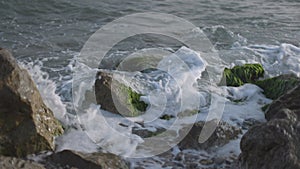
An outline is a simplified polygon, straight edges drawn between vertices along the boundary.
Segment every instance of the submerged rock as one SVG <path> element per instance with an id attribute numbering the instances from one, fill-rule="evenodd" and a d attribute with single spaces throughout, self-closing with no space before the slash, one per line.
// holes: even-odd
<path id="1" fill-rule="evenodd" d="M 127 169 L 129 168 L 125 161 L 118 156 L 113 154 L 107 153 L 95 153 L 85 154 L 78 152 L 67 150 L 66 150 L 53 154 L 46 158 L 46 165 L 48 169 L 64 168 L 89 169 L 100 169 L 98 168 L 105 169 Z"/>
<path id="2" fill-rule="evenodd" d="M 219 122 L 219 123 L 216 129 L 213 133 L 209 138 L 208 140 L 203 143 L 198 143 L 199 136 L 205 123 L 206 122 L 198 122 L 194 124 L 194 125 L 186 136 L 178 145 L 180 149 L 189 149 L 204 150 L 208 150 L 212 148 L 220 147 L 226 144 L 231 140 L 238 138 L 238 135 L 242 133 L 240 129 L 236 127 L 232 126 L 225 122 Z M 217 123 L 215 122 L 217 121 L 213 120 L 208 122 L 206 123 Z M 184 129 L 181 131 L 185 131 Z"/>
<path id="3" fill-rule="evenodd" d="M 245 83 L 253 83 L 261 77 L 265 76 L 264 75 L 264 70 L 261 64 L 246 64 L 241 66 L 236 66 L 231 69 L 225 68 L 223 74 L 223 76 L 221 80 L 220 85 L 232 86 L 237 87 L 242 85 Z"/>
<path id="4" fill-rule="evenodd" d="M 266 115 L 267 123 L 258 125 L 252 128 L 242 137 L 241 144 L 241 148 L 242 152 L 240 156 L 240 165 L 242 169 L 267 169 L 271 168 L 282 169 L 300 169 L 300 123 L 299 119 L 300 111 L 300 85 L 291 91 L 282 96 L 278 99 L 273 102 L 268 109 Z"/>
<path id="5" fill-rule="evenodd" d="M 63 133 L 62 125 L 54 118 L 53 113 L 44 103 L 37 88 L 26 70 L 20 68 L 16 61 L 8 51 L 2 48 L 0 51 L 0 154 L 11 156 L 23 156 L 39 152 L 43 150 L 54 150 L 54 137 Z"/>
<path id="6" fill-rule="evenodd" d="M 142 95 L 133 90 L 132 88 L 121 83 L 116 80 L 113 80 L 113 75 L 110 73 L 103 72 L 99 72 L 98 75 L 101 79 L 97 79 L 95 83 L 95 94 L 97 103 L 100 104 L 102 109 L 114 113 L 132 117 L 133 116 L 137 116 L 145 112 L 148 105 L 144 102 L 139 99 Z"/>
<path id="7" fill-rule="evenodd" d="M 263 94 L 268 98 L 275 100 L 276 99 L 288 91 L 300 84 L 300 79 L 294 75 L 290 74 L 291 75 L 282 75 L 275 77 L 267 79 L 261 80 L 256 81 L 255 84 L 264 90 Z"/>
<path id="8" fill-rule="evenodd" d="M 10 157 L 0 156 L 0 168 L 3 169 L 45 169 L 42 165 L 34 162 L 21 159 L 16 158 L 14 157 Z"/>

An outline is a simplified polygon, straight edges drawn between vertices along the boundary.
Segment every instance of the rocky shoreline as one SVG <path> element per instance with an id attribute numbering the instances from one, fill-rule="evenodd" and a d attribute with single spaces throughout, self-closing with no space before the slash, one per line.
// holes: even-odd
<path id="1" fill-rule="evenodd" d="M 0 48 L 0 133 L 0 168 L 7 169 L 45 169 L 43 168 L 52 169 L 63 168 L 61 169 L 76 168 L 81 169 L 88 168 L 92 169 L 105 168 L 120 168 L 124 169 L 128 168 L 128 164 L 120 157 L 116 155 L 108 153 L 93 153 L 87 154 L 73 151 L 65 150 L 61 152 L 55 152 L 55 147 L 54 138 L 64 133 L 63 132 L 63 127 L 59 121 L 54 117 L 53 113 L 44 103 L 36 86 L 27 71 L 21 68 L 20 67 L 9 51 Z M 44 158 L 34 161 L 27 157 L 42 152 L 46 152 Z"/>
<path id="2" fill-rule="evenodd" d="M 125 169 L 131 167 L 126 160 L 119 156 L 109 153 L 100 152 L 94 153 L 85 153 L 68 150 L 64 150 L 60 152 L 55 152 L 55 145 L 54 141 L 56 137 L 63 134 L 64 130 L 62 124 L 54 117 L 53 113 L 44 103 L 36 86 L 27 71 L 21 68 L 13 57 L 9 51 L 0 48 L 0 164 L 0 168 L 15 169 L 53 169 L 60 168 L 64 169 L 75 168 L 82 169 L 113 168 L 118 168 Z M 257 169 L 267 169 L 271 168 L 286 169 L 295 169 L 300 168 L 300 129 L 299 125 L 300 107 L 299 103 L 300 99 L 300 79 L 291 75 L 282 75 L 274 78 L 261 80 L 264 73 L 262 66 L 258 64 L 249 64 L 229 69 L 225 69 L 223 78 L 220 85 L 236 86 L 240 86 L 246 83 L 252 83 L 257 85 L 263 89 L 266 96 L 274 100 L 271 104 L 266 106 L 265 116 L 268 122 L 259 124 L 249 122 L 249 129 L 243 136 L 240 145 L 242 152 L 239 157 L 231 157 L 220 162 L 221 163 L 228 163 L 226 168 Z M 221 147 L 226 144 L 231 140 L 238 138 L 242 132 L 241 129 L 231 126 L 225 122 L 220 122 L 216 130 L 210 139 L 202 144 L 198 143 L 198 136 L 204 124 L 203 122 L 198 122 L 192 128 L 187 136 L 178 144 L 178 148 L 182 150 L 205 150 L 209 151 L 212 148 Z M 118 97 L 120 92 L 128 101 L 126 104 L 127 116 L 135 116 L 145 111 L 147 104 L 138 100 L 141 95 L 130 89 L 122 87 L 125 90 L 114 91 Z M 95 86 L 97 102 L 102 105 L 107 102 L 112 103 L 111 86 L 111 80 L 110 76 L 102 73 L 102 79 L 98 79 Z M 177 168 L 199 168 L 198 163 L 208 166 L 218 161 L 218 159 L 213 159 L 188 156 L 184 157 L 179 154 L 173 157 L 171 152 L 167 152 L 161 157 L 183 161 L 185 157 L 187 165 L 183 166 L 178 165 Z M 119 112 L 112 105 L 108 104 L 104 108 L 115 113 Z M 140 130 L 140 135 L 147 137 L 154 133 L 146 133 Z M 33 154 L 39 155 L 39 159 L 35 159 Z M 192 161 L 188 158 L 194 158 L 199 161 Z M 176 168 L 177 163 L 171 164 Z"/>

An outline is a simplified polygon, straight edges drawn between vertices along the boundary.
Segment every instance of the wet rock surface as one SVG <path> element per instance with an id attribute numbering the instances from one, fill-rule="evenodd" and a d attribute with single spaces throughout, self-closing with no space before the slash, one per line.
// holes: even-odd
<path id="1" fill-rule="evenodd" d="M 34 162 L 27 160 L 19 159 L 14 157 L 10 157 L 0 156 L 0 168 L 3 169 L 46 169 L 42 165 L 35 162 Z"/>
<path id="2" fill-rule="evenodd" d="M 242 169 L 267 169 L 271 168 L 284 169 L 296 169 L 300 168 L 300 125 L 299 121 L 300 107 L 299 103 L 300 99 L 300 86 L 298 86 L 285 94 L 273 102 L 268 109 L 266 113 L 267 123 L 255 126 L 248 131 L 243 137 L 241 143 L 241 148 L 242 152 L 240 156 L 240 165 Z"/>
<path id="3" fill-rule="evenodd" d="M 107 153 L 86 153 L 88 154 L 73 151 L 69 150 L 63 150 L 63 151 L 55 153 L 45 158 L 43 163 L 47 169 L 55 169 L 59 168 L 64 169 L 101 169 L 128 169 L 128 164 L 122 159 L 118 156 L 113 154 Z"/>
<path id="4" fill-rule="evenodd" d="M 138 93 L 131 88 L 122 83 L 118 81 L 113 79 L 113 75 L 112 73 L 102 72 L 100 71 L 97 76 L 100 77 L 96 79 L 95 86 L 95 94 L 97 103 L 101 105 L 101 109 L 106 110 L 113 113 L 120 114 L 124 116 L 137 116 L 141 114 L 146 111 L 147 105 L 147 104 L 142 101 L 140 101 L 140 96 L 142 95 Z"/>
<path id="5" fill-rule="evenodd" d="M 26 70 L 20 68 L 16 61 L 8 51 L 2 48 L 0 51 L 0 154 L 4 155 L 20 157 L 39 152 L 43 150 L 53 150 L 55 146 L 54 143 L 54 137 L 64 133 L 61 125 L 54 117 L 53 113 L 44 103 L 37 88 Z"/>
<path id="6" fill-rule="evenodd" d="M 220 121 L 219 124 L 216 124 L 217 126 L 216 130 L 213 133 L 209 138 L 208 140 L 203 143 L 199 143 L 198 139 L 203 127 L 205 123 L 206 122 L 198 122 L 194 124 L 194 125 L 186 136 L 178 145 L 180 149 L 187 149 L 204 150 L 208 150 L 212 148 L 220 147 L 226 144 L 231 140 L 238 138 L 238 135 L 242 133 L 241 129 L 238 128 L 230 125 L 228 123 Z M 210 121 L 206 123 L 214 124 L 212 123 L 218 123 L 214 120 Z"/>
<path id="7" fill-rule="evenodd" d="M 255 84 L 264 90 L 263 93 L 266 97 L 274 100 L 277 99 L 284 94 L 295 87 L 300 83 L 300 78 L 299 78 L 292 74 L 285 74 L 287 75 L 282 75 L 275 77 L 256 81 Z"/>
<path id="8" fill-rule="evenodd" d="M 157 165 L 156 169 L 157 168 L 161 168 L 161 167 L 179 169 L 213 169 L 239 169 L 238 164 L 238 158 L 236 155 L 232 154 L 226 157 L 213 155 L 212 153 L 208 153 L 204 151 L 184 150 L 174 154 L 175 153 L 171 150 L 157 156 L 140 160 L 134 164 L 139 167 L 132 167 L 135 169 L 146 169 L 148 165 L 153 167 L 153 166 Z"/>
<path id="9" fill-rule="evenodd" d="M 265 76 L 264 75 L 264 70 L 261 64 L 246 64 L 245 65 L 239 66 L 235 66 L 231 69 L 225 68 L 223 74 L 220 84 L 220 85 L 233 86 L 237 87 L 242 85 L 246 83 L 253 83 L 261 77 Z"/>

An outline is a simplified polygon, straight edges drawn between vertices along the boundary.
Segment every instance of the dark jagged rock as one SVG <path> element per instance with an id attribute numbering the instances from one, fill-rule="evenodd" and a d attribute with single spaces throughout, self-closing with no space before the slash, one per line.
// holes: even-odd
<path id="1" fill-rule="evenodd" d="M 95 83 L 95 94 L 97 103 L 100 104 L 102 109 L 109 111 L 113 113 L 120 114 L 126 116 L 136 116 L 141 114 L 146 111 L 147 105 L 145 102 L 139 100 L 142 95 L 136 92 L 131 88 L 121 83 L 116 80 L 113 80 L 113 75 L 110 73 L 103 72 L 99 72 L 98 75 L 101 79 L 97 79 Z"/>
<path id="2" fill-rule="evenodd" d="M 240 156 L 240 165 L 242 169 L 267 169 L 271 168 L 282 169 L 300 169 L 300 124 L 299 120 L 300 110 L 300 85 L 280 97 L 271 104 L 268 109 L 266 115 L 267 123 L 258 125 L 250 129 L 242 138 L 241 144 L 241 148 L 242 152 Z"/>
<path id="3" fill-rule="evenodd" d="M 228 123 L 224 122 L 219 122 L 219 123 L 216 129 L 213 133 L 209 138 L 208 140 L 203 143 L 199 143 L 198 140 L 200 134 L 205 122 L 196 122 L 184 139 L 178 144 L 179 148 L 184 149 L 208 150 L 211 148 L 220 147 L 226 144 L 231 140 L 238 138 L 238 135 L 242 133 L 240 129 L 230 125 Z M 206 123 L 217 123 L 215 122 L 217 121 L 213 120 L 208 122 Z M 184 129 L 181 131 L 185 131 Z"/>
<path id="4" fill-rule="evenodd" d="M 287 93 L 276 100 L 270 105 L 266 113 L 266 118 L 267 120 L 271 120 L 273 118 L 280 116 L 279 114 L 282 109 L 288 109 L 294 113 L 297 117 L 299 120 L 300 118 L 300 83 L 297 87 Z"/>
<path id="5" fill-rule="evenodd" d="M 275 77 L 267 79 L 261 80 L 256 81 L 255 84 L 264 90 L 263 94 L 268 98 L 275 100 L 288 91 L 300 84 L 300 79 L 294 75 L 290 74 L 288 75 L 282 75 Z"/>
<path id="6" fill-rule="evenodd" d="M 241 143 L 241 147 L 242 153 L 240 157 L 241 159 L 241 165 L 242 169 L 267 169 L 271 168 L 282 169 L 299 169 L 300 167 L 299 154 L 300 150 L 300 146 L 299 144 L 300 140 L 299 136 L 300 132 L 300 128 L 295 124 L 291 124 L 289 120 L 283 119 L 276 119 L 271 121 L 266 124 L 256 126 L 250 129 L 243 137 Z"/>
<path id="7" fill-rule="evenodd" d="M 42 165 L 34 162 L 20 159 L 14 157 L 10 157 L 0 156 L 0 168 L 3 169 L 45 169 Z"/>
<path id="8" fill-rule="evenodd" d="M 127 169 L 129 168 L 125 161 L 118 156 L 113 154 L 107 153 L 95 153 L 85 154 L 78 152 L 67 150 L 65 150 L 60 152 L 53 154 L 46 158 L 47 162 L 48 163 L 44 165 L 46 166 L 50 166 L 46 168 L 52 169 L 61 168 L 67 168 L 88 169 Z"/>
<path id="9" fill-rule="evenodd" d="M 232 86 L 237 87 L 242 85 L 245 83 L 253 83 L 261 77 L 265 76 L 264 75 L 264 70 L 261 64 L 246 64 L 241 66 L 236 66 L 231 69 L 225 68 L 223 74 L 223 76 L 221 80 L 220 85 Z"/>
<path id="10" fill-rule="evenodd" d="M 54 137 L 63 133 L 62 126 L 54 117 L 52 112 L 44 103 L 37 88 L 26 70 L 20 68 L 16 61 L 8 51 L 3 48 L 0 52 L 0 154 L 11 156 L 23 156 L 39 152 L 43 150 L 54 150 Z"/>

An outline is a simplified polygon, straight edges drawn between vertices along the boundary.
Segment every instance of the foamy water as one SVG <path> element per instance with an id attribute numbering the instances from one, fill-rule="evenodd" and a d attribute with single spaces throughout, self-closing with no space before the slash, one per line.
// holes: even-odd
<path id="1" fill-rule="evenodd" d="M 201 83 L 209 84 L 201 80 L 201 74 L 205 69 L 207 63 L 202 59 L 200 54 L 187 48 L 183 47 L 174 53 L 162 59 L 158 62 L 158 68 L 170 74 L 159 80 L 158 77 L 162 75 L 162 71 L 151 72 L 145 75 L 135 72 L 127 73 L 120 71 L 115 71 L 117 79 L 122 77 L 123 82 L 127 79 L 123 77 L 130 77 L 126 80 L 141 79 L 129 84 L 145 95 L 142 99 L 152 106 L 144 115 L 132 118 L 127 118 L 102 110 L 100 105 L 90 104 L 85 110 L 74 115 L 74 110 L 67 108 L 70 102 L 63 101 L 67 95 L 63 92 L 70 92 L 71 86 L 66 84 L 72 83 L 72 79 L 66 78 L 60 78 L 64 82 L 59 91 L 56 82 L 50 79 L 48 73 L 41 70 L 43 66 L 42 62 L 37 62 L 23 63 L 23 66 L 29 71 L 37 85 L 45 102 L 53 111 L 55 116 L 67 126 L 72 127 L 65 134 L 57 139 L 57 150 L 70 149 L 86 152 L 105 151 L 111 152 L 125 157 L 129 157 L 133 155 L 143 157 L 143 153 L 147 156 L 151 155 L 151 151 L 144 151 L 143 144 L 148 141 L 139 136 L 131 133 L 133 127 L 146 129 L 150 131 L 154 131 L 158 128 L 170 129 L 176 133 L 180 130 L 183 125 L 206 120 L 212 107 L 209 100 L 212 94 L 224 100 L 225 104 L 221 120 L 238 127 L 247 119 L 254 119 L 258 121 L 264 122 L 265 120 L 261 107 L 271 102 L 271 100 L 265 98 L 260 88 L 251 84 L 246 84 L 240 87 L 232 87 L 218 86 L 214 84 L 204 87 Z M 240 64 L 259 62 L 262 64 L 267 73 L 266 76 L 276 76 L 280 74 L 293 73 L 299 77 L 300 53 L 300 49 L 290 44 L 283 44 L 279 46 L 269 45 L 254 45 L 237 47 L 238 49 L 249 50 L 256 54 L 257 59 L 239 60 L 232 60 L 231 64 L 223 65 L 230 67 Z M 209 154 L 209 156 L 220 156 L 225 157 L 233 154 L 237 156 L 240 152 L 239 147 L 240 136 L 237 140 L 233 140 L 226 145 Z M 85 85 L 78 86 L 83 93 L 88 90 L 92 91 L 94 81 L 90 79 L 86 81 L 84 75 L 95 73 L 96 70 L 86 68 L 82 73 L 83 81 Z M 181 117 L 177 116 L 178 113 L 186 109 L 191 110 L 198 109 L 202 113 Z M 167 121 L 157 118 L 164 114 L 173 115 L 172 119 Z M 85 98 L 80 98 L 81 100 L 74 99 L 75 108 L 83 103 Z M 188 103 L 178 109 L 173 108 L 184 99 Z M 131 159 L 132 166 L 141 165 L 138 159 Z M 154 87 L 161 97 L 157 98 L 155 94 L 151 93 Z M 159 157 L 148 158 L 150 164 L 154 162 Z M 73 70 L 73 60 L 66 69 Z M 158 163 L 154 163 L 151 167 L 163 167 Z M 140 122 L 145 122 L 145 126 L 139 126 Z M 177 66 L 176 69 L 171 69 L 176 65 L 182 65 L 183 67 Z M 243 100 L 237 103 L 233 100 Z M 163 112 L 159 107 L 164 106 Z M 72 100 L 71 97 L 66 100 Z M 175 151 L 176 147 L 171 150 Z M 204 152 L 197 152 L 200 154 Z"/>

